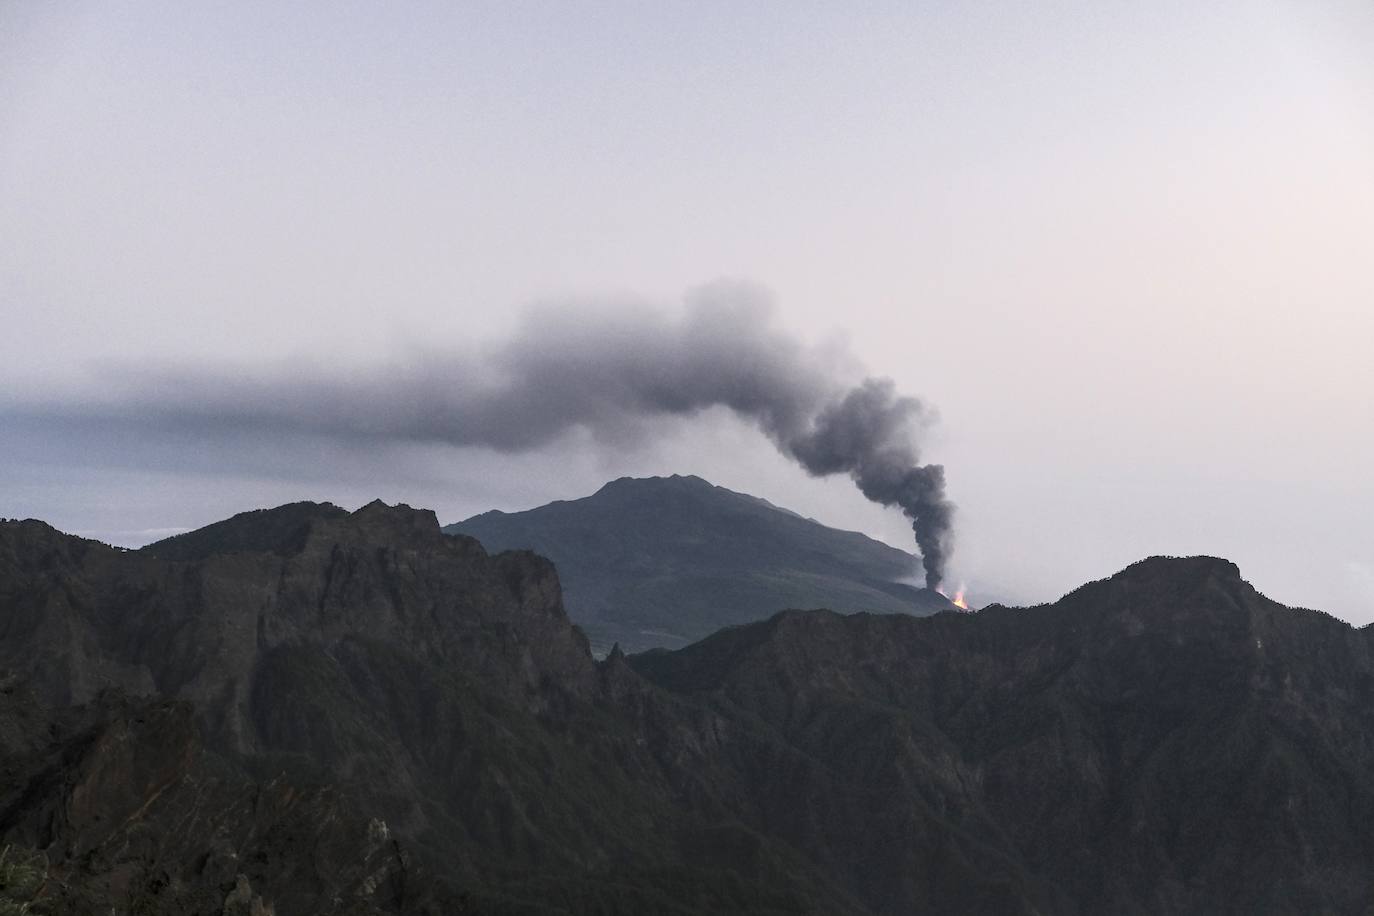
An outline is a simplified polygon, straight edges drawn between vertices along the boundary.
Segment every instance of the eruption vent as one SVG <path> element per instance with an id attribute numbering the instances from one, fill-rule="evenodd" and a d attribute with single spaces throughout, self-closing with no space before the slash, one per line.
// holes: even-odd
<path id="1" fill-rule="evenodd" d="M 484 350 L 425 354 L 368 371 L 289 367 L 272 372 L 178 367 L 114 369 L 101 379 L 101 396 L 65 410 L 67 414 L 184 432 L 217 431 L 273 444 L 292 434 L 365 443 L 385 440 L 440 443 L 518 452 L 540 448 L 577 429 L 597 441 L 621 449 L 648 438 L 655 423 L 723 407 L 755 426 L 783 453 L 813 476 L 848 475 L 867 499 L 902 511 L 911 522 L 929 588 L 940 586 L 950 545 L 952 507 L 946 498 L 943 467 L 920 463 L 916 438 L 929 417 L 920 400 L 899 394 L 891 380 L 864 376 L 851 358 L 834 348 L 809 348 L 774 327 L 769 306 L 755 291 L 719 284 L 692 294 L 683 313 L 672 317 L 643 307 L 546 308 L 529 311 L 510 338 Z"/>

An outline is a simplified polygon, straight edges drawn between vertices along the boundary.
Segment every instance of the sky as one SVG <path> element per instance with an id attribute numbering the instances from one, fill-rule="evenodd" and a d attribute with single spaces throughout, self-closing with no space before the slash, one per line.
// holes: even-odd
<path id="1" fill-rule="evenodd" d="M 1374 614 L 1374 53 L 1374 5 L 1338 0 L 1108 3 L 280 3 L 0 4 L 0 516 L 43 518 L 61 529 L 129 546 L 263 505 L 314 498 L 354 507 L 376 497 L 434 508 L 443 521 L 585 495 L 615 476 L 690 473 L 913 550 L 902 513 L 866 501 L 843 475 L 812 479 L 746 416 L 715 408 L 653 420 L 626 437 L 578 424 L 516 451 L 442 438 L 320 436 L 300 424 L 354 403 L 380 426 L 395 403 L 365 393 L 390 378 L 480 387 L 492 355 L 533 327 L 594 328 L 608 308 L 673 324 L 706 289 L 739 289 L 772 335 L 851 380 L 884 377 L 923 404 L 919 460 L 942 463 L 956 512 L 950 576 L 979 598 L 1038 603 L 1153 553 L 1225 555 L 1266 595 L 1364 625 Z M 205 412 L 196 406 L 247 388 L 254 401 Z M 446 359 L 458 375 L 414 370 Z"/>

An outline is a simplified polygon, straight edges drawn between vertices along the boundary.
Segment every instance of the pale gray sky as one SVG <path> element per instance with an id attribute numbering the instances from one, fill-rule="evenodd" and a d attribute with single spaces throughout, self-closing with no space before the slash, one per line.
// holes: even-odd
<path id="1" fill-rule="evenodd" d="M 1362 623 L 1374 620 L 1374 367 L 1374 7 L 1364 1 L 819 4 L 798 3 L 0 4 L 0 389 L 9 405 L 105 393 L 112 366 L 371 367 L 422 350 L 456 351 L 503 339 L 530 302 L 577 312 L 589 303 L 635 301 L 671 311 L 689 290 L 726 276 L 770 289 L 780 329 L 819 345 L 843 338 L 854 358 L 940 410 L 923 454 L 944 464 L 960 512 L 953 575 L 1016 600 L 1044 600 L 1150 553 L 1215 553 L 1234 559 L 1261 590 Z M 737 420 L 711 414 L 636 448 L 609 448 L 578 436 L 518 457 L 439 445 L 353 446 L 261 440 L 231 451 L 197 437 L 46 422 L 0 411 L 0 515 L 41 517 L 69 530 L 129 543 L 252 507 L 308 497 L 355 505 L 376 496 L 434 507 L 444 519 L 581 495 L 617 474 L 690 472 L 909 547 L 905 521 L 863 501 L 845 481 L 810 481 Z"/>

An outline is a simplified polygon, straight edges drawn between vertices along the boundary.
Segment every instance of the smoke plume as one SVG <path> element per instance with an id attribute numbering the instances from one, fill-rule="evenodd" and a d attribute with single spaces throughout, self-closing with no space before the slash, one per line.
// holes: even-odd
<path id="1" fill-rule="evenodd" d="M 539 309 L 528 312 L 510 337 L 490 348 L 427 354 L 367 372 L 295 367 L 257 374 L 238 369 L 179 368 L 106 370 L 100 402 L 83 405 L 86 416 L 128 420 L 165 429 L 202 429 L 229 433 L 308 434 L 332 439 L 431 442 L 518 452 L 540 448 L 577 429 L 600 442 L 623 448 L 650 435 L 652 423 L 723 407 L 757 427 L 781 452 L 814 476 L 848 474 L 868 500 L 901 510 L 910 519 L 930 587 L 940 586 L 949 547 L 952 507 L 945 496 L 943 467 L 920 464 L 916 438 L 929 417 L 919 400 L 899 394 L 890 380 L 863 376 L 840 350 L 806 347 L 771 324 L 771 310 L 758 297 L 736 287 L 716 286 L 691 295 L 684 311 L 673 316 L 640 307 Z"/>

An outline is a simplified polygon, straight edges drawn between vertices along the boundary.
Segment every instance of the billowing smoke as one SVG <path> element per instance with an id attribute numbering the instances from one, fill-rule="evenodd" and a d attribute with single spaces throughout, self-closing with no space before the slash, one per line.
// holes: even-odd
<path id="1" fill-rule="evenodd" d="M 132 419 L 161 428 L 276 434 L 303 433 L 335 439 L 433 442 L 517 452 L 537 449 L 579 428 L 604 444 L 625 448 L 651 434 L 653 423 L 723 407 L 756 426 L 784 454 L 814 476 L 848 474 L 868 500 L 901 509 L 911 521 L 930 587 L 940 586 L 949 547 L 952 507 L 945 497 L 943 467 L 920 464 L 916 438 L 929 417 L 919 400 L 898 394 L 891 380 L 867 377 L 839 349 L 806 347 L 771 324 L 771 311 L 757 295 L 733 286 L 715 286 L 691 295 L 683 312 L 669 315 L 639 306 L 546 308 L 529 311 L 509 338 L 493 346 L 460 352 L 433 352 L 367 372 L 298 367 L 256 374 L 240 369 L 120 369 L 103 379 L 101 404 L 86 403 L 83 410 L 102 419 Z"/>
<path id="2" fill-rule="evenodd" d="M 920 416 L 921 404 L 916 399 L 897 395 L 891 380 L 867 378 L 836 401 L 825 404 L 801 429 L 774 441 L 812 475 L 849 474 L 865 497 L 884 506 L 898 506 L 911 521 L 916 541 L 922 555 L 928 588 L 940 587 L 949 546 L 953 506 L 945 497 L 944 468 L 940 465 L 919 465 L 913 434 L 913 420 Z"/>

